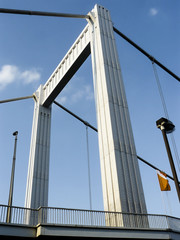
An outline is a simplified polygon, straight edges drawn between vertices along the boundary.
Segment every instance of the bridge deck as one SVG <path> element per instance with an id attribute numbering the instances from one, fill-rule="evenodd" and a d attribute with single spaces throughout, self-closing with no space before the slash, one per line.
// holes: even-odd
<path id="1" fill-rule="evenodd" d="M 180 239 L 180 233 L 167 229 L 161 230 L 163 229 L 131 229 L 125 228 L 103 227 L 77 226 L 64 225 L 44 224 L 40 224 L 34 227 L 16 224 L 0 224 L 0 236 L 7 238 L 11 237 L 11 239 L 16 239 L 20 237 L 28 238 L 35 238 L 46 239 L 50 237 L 54 239 L 85 239 L 93 238 L 94 239 Z"/>

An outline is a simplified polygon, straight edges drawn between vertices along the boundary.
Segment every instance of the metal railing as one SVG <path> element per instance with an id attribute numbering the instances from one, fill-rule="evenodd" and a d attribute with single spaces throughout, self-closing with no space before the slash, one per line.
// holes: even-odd
<path id="1" fill-rule="evenodd" d="M 12 207 L 5 205 L 0 205 L 0 223 L 5 223 L 22 224 L 29 224 L 29 220 L 31 217 L 31 220 L 30 225 L 34 226 L 38 224 L 38 209 L 31 209 L 20 207 L 12 206 Z M 10 208 L 10 219 L 7 218 L 8 212 Z"/>
<path id="2" fill-rule="evenodd" d="M 11 209 L 11 217 L 9 223 L 14 224 L 24 224 L 34 226 L 41 224 L 69 225 L 74 226 L 81 226 L 104 227 L 119 227 L 123 228 L 144 229 L 171 229 L 180 232 L 180 218 L 170 217 L 172 216 L 149 214 L 140 214 L 124 213 L 116 212 L 96 211 L 76 209 L 57 208 L 47 207 L 41 207 L 37 209 L 31 209 L 13 206 Z M 7 214 L 9 207 L 6 205 L 0 205 L 0 223 L 7 223 Z"/>

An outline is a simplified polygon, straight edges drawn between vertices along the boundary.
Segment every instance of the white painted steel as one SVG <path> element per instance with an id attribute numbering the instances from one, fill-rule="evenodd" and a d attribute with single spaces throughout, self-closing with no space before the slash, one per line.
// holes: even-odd
<path id="1" fill-rule="evenodd" d="M 90 53 L 89 26 L 87 25 L 77 39 L 63 59 L 57 67 L 53 73 L 44 86 L 41 85 L 37 91 L 34 95 L 36 100 L 34 109 L 34 113 L 32 131 L 30 151 L 28 173 L 26 190 L 25 207 L 30 208 L 37 208 L 41 206 L 48 206 L 48 193 L 49 171 L 50 138 L 51 112 L 51 105 L 55 98 L 63 88 L 68 82 L 72 76 L 84 62 Z M 27 222 L 30 222 L 32 220 L 32 216 L 28 216 Z"/>
<path id="2" fill-rule="evenodd" d="M 118 212 L 141 213 L 146 213 L 146 207 L 135 147 L 127 103 L 116 46 L 111 18 L 108 10 L 100 6 L 96 5 L 94 9 L 89 14 L 92 20 L 88 20 L 89 24 L 85 28 L 75 42 L 43 87 L 42 84 L 35 94 L 36 98 L 32 131 L 31 145 L 30 152 L 25 206 L 28 208 L 37 208 L 41 206 L 47 206 L 48 202 L 49 159 L 50 139 L 51 109 L 51 105 L 55 98 L 65 86 L 73 75 L 83 63 L 89 55 L 91 49 L 92 59 L 93 75 L 95 94 L 97 115 L 98 127 L 99 145 L 103 191 L 104 207 L 106 211 Z M 114 216 L 105 220 L 107 224 L 118 224 L 123 226 L 123 220 L 118 220 Z"/>
<path id="3" fill-rule="evenodd" d="M 47 108 L 42 106 L 42 99 L 43 89 L 41 85 L 35 94 L 36 96 L 36 100 L 34 109 L 34 113 L 32 131 L 30 151 L 29 162 L 27 182 L 26 192 L 25 207 L 30 208 L 37 208 L 40 206 L 48 206 L 48 192 L 49 170 L 49 165 L 50 143 L 50 137 L 51 115 L 51 107 Z"/>
<path id="4" fill-rule="evenodd" d="M 91 29 L 92 34 L 91 39 L 91 49 L 92 57 L 96 105 L 98 126 L 99 144 L 102 181 L 103 189 L 104 209 L 107 211 L 118 211 L 134 213 L 146 213 L 146 208 L 144 196 L 135 147 L 125 92 L 117 52 L 113 30 L 113 27 L 109 12 L 108 10 L 100 6 L 96 5 L 90 14 L 92 16 Z"/>
<path id="5" fill-rule="evenodd" d="M 45 106 L 49 106 L 64 87 L 68 82 L 70 79 L 90 54 L 90 43 L 89 30 L 89 26 L 87 23 L 87 25 L 74 43 L 65 56 L 56 68 L 48 80 L 45 84 L 43 88 L 44 95 L 43 104 Z"/>

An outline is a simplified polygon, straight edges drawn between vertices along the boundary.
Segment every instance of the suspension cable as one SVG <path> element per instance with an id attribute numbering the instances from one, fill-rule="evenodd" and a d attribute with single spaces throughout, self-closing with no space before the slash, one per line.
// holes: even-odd
<path id="1" fill-rule="evenodd" d="M 87 151 L 87 155 L 88 169 L 88 177 L 89 191 L 89 196 L 90 210 L 92 210 L 92 201 L 91 186 L 91 180 L 90 165 L 90 160 L 89 151 L 89 147 L 88 132 L 88 127 L 86 124 L 86 137 Z"/>
<path id="2" fill-rule="evenodd" d="M 80 121 L 85 125 L 89 127 L 95 131 L 97 132 L 98 130 L 86 121 L 81 118 L 69 110 L 59 103 L 55 101 L 54 102 L 55 104 L 67 112 L 74 117 Z"/>
<path id="3" fill-rule="evenodd" d="M 94 127 L 90 125 L 85 124 L 86 122 L 87 124 L 87 122 L 83 120 L 83 119 L 79 117 L 75 114 L 70 111 L 66 108 L 64 107 L 60 104 L 55 101 L 54 102 L 55 104 L 60 107 L 67 112 L 77 119 L 79 120 L 87 126 L 91 127 L 90 126 L 92 127 L 90 128 L 97 132 L 99 131 Z M 146 164 L 156 170 L 158 170 L 166 174 L 168 178 L 169 178 L 174 181 L 174 178 L 166 173 L 162 170 L 161 170 L 155 166 L 151 164 L 139 156 L 137 156 L 138 159 Z M 180 182 L 179 183 L 180 185 Z"/>
<path id="4" fill-rule="evenodd" d="M 26 10 L 10 9 L 0 8 L 0 13 L 14 14 L 31 15 L 41 16 L 58 17 L 75 18 L 81 18 L 88 19 L 91 17 L 87 15 L 75 14 L 60 13 L 54 12 L 48 12 L 36 11 Z"/>
<path id="5" fill-rule="evenodd" d="M 166 174 L 166 176 L 170 179 L 174 181 L 174 178 L 166 173 L 155 166 L 145 160 L 139 156 L 137 156 L 138 159 L 147 165 L 154 169 Z M 178 182 L 179 183 L 180 185 L 180 182 Z"/>
<path id="6" fill-rule="evenodd" d="M 90 17 L 89 15 L 75 14 L 59 13 L 55 12 L 48 12 L 36 11 L 26 10 L 10 9 L 0 8 L 0 13 L 15 14 L 30 15 L 43 16 L 60 17 L 75 18 L 79 18 L 90 19 Z M 180 77 L 179 77 L 171 71 L 161 63 L 148 53 L 135 43 L 121 32 L 117 29 L 118 28 L 113 27 L 113 30 L 120 36 L 128 42 L 142 53 L 146 56 L 152 61 L 153 61 L 158 65 L 172 76 L 177 80 L 180 81 Z"/>
<path id="7" fill-rule="evenodd" d="M 159 92 L 161 100 L 162 105 L 163 107 L 164 113 L 167 119 L 169 119 L 169 116 L 165 100 L 162 89 L 158 74 L 156 67 L 154 63 L 154 61 L 152 61 L 152 64 L 155 77 Z M 170 135 L 173 148 L 175 155 L 176 162 L 179 170 L 180 172 L 180 161 L 179 154 L 178 154 L 176 142 L 174 138 L 174 134 L 172 132 L 171 135 Z"/>
<path id="8" fill-rule="evenodd" d="M 15 14 L 30 15 L 43 16 L 60 17 L 75 18 L 79 18 L 90 19 L 90 17 L 89 15 L 75 14 L 59 13 L 55 12 L 48 12 L 36 11 L 26 10 L 10 9 L 0 8 L 0 13 Z M 180 81 L 180 77 L 179 77 L 166 67 L 152 56 L 135 43 L 121 32 L 117 29 L 118 28 L 113 27 L 113 30 L 120 36 L 128 42 L 142 53 L 146 56 L 152 61 L 153 61 L 163 69 L 177 80 Z"/>
<path id="9" fill-rule="evenodd" d="M 113 30 L 120 36 L 128 42 L 138 50 L 152 61 L 156 63 L 159 66 L 173 77 L 180 82 L 180 77 L 178 76 L 166 67 L 152 56 L 139 46 L 130 39 L 117 29 L 114 27 L 113 26 Z"/>
<path id="10" fill-rule="evenodd" d="M 89 146 L 88 131 L 88 127 L 89 127 L 95 131 L 97 132 L 98 130 L 86 121 L 81 118 L 66 108 L 62 105 L 55 101 L 54 102 L 55 104 L 71 115 L 75 118 L 82 122 L 86 127 L 86 138 L 87 154 L 88 170 L 88 178 L 89 192 L 89 196 L 90 210 L 92 210 L 92 202 L 91 185 L 91 180 L 90 165 Z"/>
<path id="11" fill-rule="evenodd" d="M 36 97 L 33 95 L 32 96 L 28 96 L 16 98 L 9 99 L 3 100 L 0 101 L 0 105 L 2 103 L 5 103 L 15 101 L 23 100 L 31 98 L 32 98 Z"/>

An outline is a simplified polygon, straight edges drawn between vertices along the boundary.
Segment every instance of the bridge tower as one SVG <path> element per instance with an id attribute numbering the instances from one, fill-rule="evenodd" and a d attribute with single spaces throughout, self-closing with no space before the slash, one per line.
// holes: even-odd
<path id="1" fill-rule="evenodd" d="M 105 211 L 137 213 L 146 213 L 146 207 L 141 179 L 139 169 L 133 135 L 121 72 L 116 46 L 111 18 L 108 10 L 101 6 L 95 5 L 94 9 L 89 13 L 90 18 L 87 25 L 50 77 L 43 87 L 41 85 L 35 94 L 36 98 L 33 123 L 28 172 L 25 207 L 32 208 L 36 208 L 40 206 L 47 206 L 48 202 L 49 155 L 50 141 L 51 105 L 58 94 L 59 94 L 86 59 L 91 54 L 96 105 L 100 159 L 103 192 L 104 208 Z"/>

